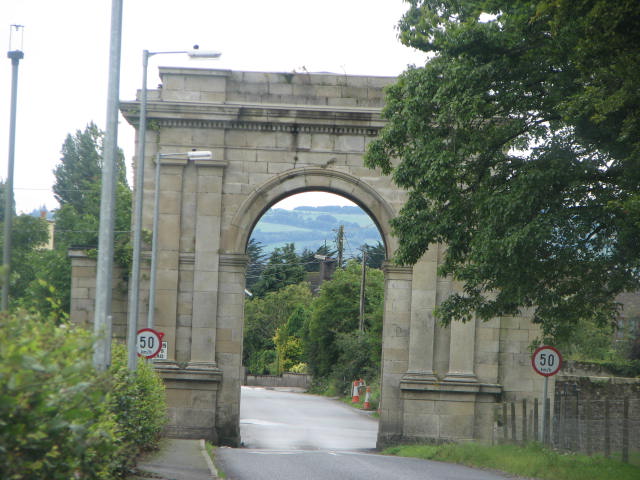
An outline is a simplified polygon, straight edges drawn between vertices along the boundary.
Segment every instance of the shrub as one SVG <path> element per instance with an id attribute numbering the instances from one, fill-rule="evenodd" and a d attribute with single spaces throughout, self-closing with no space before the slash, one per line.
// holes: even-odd
<path id="1" fill-rule="evenodd" d="M 97 375 L 92 366 L 91 359 L 92 340 L 88 332 L 66 325 L 56 326 L 50 321 L 45 321 L 35 314 L 19 312 L 0 316 L 0 449 L 0 478 L 9 480 L 66 479 L 113 479 L 117 424 L 113 415 L 106 406 L 109 382 L 107 375 Z"/>
<path id="2" fill-rule="evenodd" d="M 131 372 L 127 367 L 127 353 L 125 345 L 114 343 L 112 351 L 112 365 L 110 369 L 113 385 L 109 405 L 110 410 L 114 416 L 118 425 L 117 432 L 119 448 L 119 469 L 123 474 L 133 465 L 138 454 L 142 452 L 156 448 L 163 428 L 167 420 L 166 406 L 163 383 L 150 364 L 139 358 L 136 372 Z"/>
<path id="3" fill-rule="evenodd" d="M 50 318 L 44 319 L 36 313 L 20 311 L 10 315 L 0 314 L 0 454 L 0 478 L 4 480 L 104 480 L 122 477 L 140 452 L 156 446 L 167 416 L 162 382 L 149 365 L 141 361 L 135 374 L 126 370 L 124 346 L 114 346 L 114 366 L 107 372 L 99 375 L 92 366 L 93 339 L 89 333 L 66 323 L 58 325 Z"/>

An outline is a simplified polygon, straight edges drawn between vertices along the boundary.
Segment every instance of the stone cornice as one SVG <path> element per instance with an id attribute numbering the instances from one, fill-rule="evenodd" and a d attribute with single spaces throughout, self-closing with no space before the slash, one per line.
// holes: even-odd
<path id="1" fill-rule="evenodd" d="M 388 261 L 384 261 L 382 267 L 382 269 L 385 275 L 389 278 L 395 278 L 399 279 L 406 278 L 411 279 L 413 271 L 413 266 L 402 266 L 394 264 Z"/>
<path id="2" fill-rule="evenodd" d="M 430 392 L 437 392 L 479 394 L 488 394 L 497 395 L 502 392 L 502 385 L 477 382 L 467 382 L 449 381 L 445 380 L 439 381 L 431 379 L 421 379 L 414 376 L 405 375 L 400 382 L 400 388 L 404 391 L 408 390 Z"/>
<path id="3" fill-rule="evenodd" d="M 148 106 L 148 124 L 163 128 L 193 128 L 232 130 L 267 131 L 293 133 L 314 133 L 376 136 L 385 123 L 381 118 L 379 109 L 361 108 L 331 108 L 319 106 L 287 105 L 247 105 L 161 102 L 151 102 Z M 120 108 L 127 121 L 133 125 L 137 125 L 139 113 L 139 102 L 121 102 Z"/>
<path id="4" fill-rule="evenodd" d="M 220 253 L 219 258 L 220 266 L 227 266 L 239 268 L 244 269 L 249 261 L 249 256 L 243 253 Z"/>

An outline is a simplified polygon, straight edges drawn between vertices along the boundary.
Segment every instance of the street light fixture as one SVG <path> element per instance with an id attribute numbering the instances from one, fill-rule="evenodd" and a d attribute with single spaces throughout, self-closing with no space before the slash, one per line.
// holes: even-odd
<path id="1" fill-rule="evenodd" d="M 143 69 L 142 86 L 140 96 L 140 109 L 138 134 L 137 171 L 135 185 L 135 202 L 133 234 L 131 285 L 129 298 L 128 315 L 128 342 L 129 346 L 128 365 L 129 369 L 135 370 L 137 362 L 136 348 L 135 347 L 139 309 L 140 267 L 142 220 L 142 210 L 144 179 L 147 95 L 147 81 L 148 61 L 151 56 L 169 54 L 185 54 L 192 58 L 217 58 L 221 57 L 221 52 L 199 50 L 196 44 L 192 50 L 151 52 L 144 49 L 142 61 Z"/>

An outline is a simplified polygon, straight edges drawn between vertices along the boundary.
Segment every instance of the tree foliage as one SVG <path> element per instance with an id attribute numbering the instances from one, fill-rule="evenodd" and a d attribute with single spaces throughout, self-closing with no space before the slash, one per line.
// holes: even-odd
<path id="1" fill-rule="evenodd" d="M 321 287 L 319 296 L 315 299 L 304 338 L 306 357 L 312 374 L 316 377 L 327 377 L 336 372 L 344 370 L 345 365 L 355 358 L 365 359 L 364 363 L 356 365 L 352 370 L 361 370 L 366 366 L 372 367 L 372 371 L 376 371 L 380 361 L 380 354 L 384 281 L 382 271 L 372 269 L 368 271 L 365 293 L 365 331 L 370 339 L 365 341 L 371 347 L 356 351 L 345 350 L 346 346 L 361 342 L 346 340 L 345 336 L 357 336 L 359 321 L 359 307 L 361 272 L 361 267 L 356 261 L 349 261 L 344 269 L 338 269 L 331 280 L 324 282 Z M 341 381 L 349 380 L 341 377 Z"/>
<path id="2" fill-rule="evenodd" d="M 328 247 L 326 244 L 319 247 L 314 251 L 310 249 L 306 248 L 303 251 L 300 256 L 301 262 L 306 272 L 319 272 L 321 263 L 323 260 L 316 258 L 316 255 L 321 256 L 332 258 L 335 258 L 337 251 Z"/>
<path id="3" fill-rule="evenodd" d="M 293 285 L 289 285 L 277 291 L 268 292 L 262 298 L 254 297 L 245 301 L 245 315 L 243 353 L 243 363 L 251 373 L 257 374 L 270 373 L 275 373 L 276 368 L 272 363 L 276 361 L 276 347 L 274 339 L 279 328 L 286 324 L 295 311 L 309 308 L 312 301 L 311 289 L 307 282 Z"/>
<path id="4" fill-rule="evenodd" d="M 262 243 L 251 238 L 247 246 L 246 252 L 249 258 L 246 270 L 246 289 L 252 292 L 254 284 L 257 282 L 264 267 L 264 260 L 266 256 L 264 252 L 264 247 Z"/>
<path id="5" fill-rule="evenodd" d="M 364 244 L 361 249 L 364 252 L 366 252 L 366 265 L 370 268 L 381 269 L 384 261 L 386 260 L 386 250 L 384 244 L 379 241 L 374 245 Z M 361 263 L 362 261 L 363 254 L 360 254 L 355 257 L 357 261 Z"/>
<path id="6" fill-rule="evenodd" d="M 10 284 L 9 292 L 12 305 L 31 306 L 38 302 L 39 306 L 44 306 L 43 298 L 34 298 L 30 295 L 40 282 L 45 281 L 60 287 L 57 271 L 51 271 L 46 267 L 52 256 L 51 252 L 44 248 L 49 240 L 49 229 L 48 222 L 42 218 L 24 214 L 15 217 L 12 226 L 12 242 Z M 60 291 L 64 294 L 69 294 L 69 288 L 64 288 Z M 61 299 L 68 307 L 68 298 Z M 42 313 L 47 313 L 51 310 L 46 307 Z M 54 278 L 49 278 L 48 273 L 54 273 Z"/>
<path id="7" fill-rule="evenodd" d="M 424 67 L 408 69 L 388 91 L 384 116 L 390 121 L 367 150 L 366 163 L 392 175 L 396 184 L 408 191 L 408 199 L 393 227 L 401 243 L 394 257 L 398 263 L 415 263 L 432 244 L 439 242 L 448 245 L 440 275 L 451 275 L 463 284 L 463 291 L 445 300 L 437 312 L 444 322 L 470 319 L 474 314 L 483 319 L 518 313 L 524 307 L 531 307 L 546 336 L 568 337 L 579 321 L 589 319 L 600 325 L 610 323 L 617 312 L 616 296 L 623 291 L 637 289 L 640 282 L 640 134 L 640 90 L 637 85 L 640 68 L 640 3 L 634 0 L 607 2 L 603 0 L 465 0 L 409 0 L 410 8 L 399 24 L 403 43 L 433 54 Z"/>
<path id="8" fill-rule="evenodd" d="M 69 134 L 63 144 L 61 161 L 54 170 L 56 181 L 53 187 L 54 195 L 60 204 L 60 208 L 56 213 L 56 221 L 54 239 L 56 248 L 65 250 L 73 246 L 96 248 L 98 244 L 99 214 L 100 214 L 102 158 L 104 133 L 94 124 L 90 123 L 83 131 L 77 130 L 74 135 Z M 115 248 L 116 259 L 121 266 L 129 266 L 128 244 L 131 220 L 131 192 L 126 181 L 126 172 L 123 153 L 119 150 L 116 161 Z"/>
<path id="9" fill-rule="evenodd" d="M 122 347 L 114 348 L 114 364 L 108 372 L 100 374 L 92 366 L 93 339 L 85 330 L 64 322 L 60 324 L 39 314 L 18 311 L 0 315 L 0 393 L 0 478 L 16 480 L 65 480 L 69 479 L 108 480 L 124 477 L 140 452 L 157 445 L 160 433 L 166 421 L 166 407 L 162 381 L 150 366 L 141 361 L 135 374 L 126 369 L 126 350 Z"/>
<path id="10" fill-rule="evenodd" d="M 305 363 L 305 359 L 303 343 L 304 333 L 308 319 L 309 313 L 309 308 L 302 305 L 297 305 L 285 323 L 276 329 L 275 335 L 273 339 L 278 357 L 277 358 L 278 373 L 290 371 L 295 367 Z"/>
<path id="11" fill-rule="evenodd" d="M 305 271 L 302 265 L 300 258 L 295 251 L 295 246 L 292 242 L 283 247 L 274 249 L 270 256 L 268 261 L 260 273 L 260 277 L 253 286 L 253 293 L 255 296 L 262 297 L 269 292 L 277 291 L 287 286 L 299 283 L 304 280 Z"/>

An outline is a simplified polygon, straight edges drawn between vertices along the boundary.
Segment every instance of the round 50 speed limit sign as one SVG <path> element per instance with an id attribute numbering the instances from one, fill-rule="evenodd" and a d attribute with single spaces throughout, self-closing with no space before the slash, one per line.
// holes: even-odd
<path id="1" fill-rule="evenodd" d="M 149 328 L 139 329 L 137 333 L 136 346 L 138 355 L 149 359 L 158 355 L 162 347 L 162 339 L 164 335 L 162 332 L 158 332 Z"/>
<path id="2" fill-rule="evenodd" d="M 556 348 L 549 346 L 542 346 L 535 350 L 532 356 L 531 362 L 534 369 L 540 375 L 547 377 L 555 375 L 560 369 L 562 365 L 562 357 L 560 353 Z"/>

